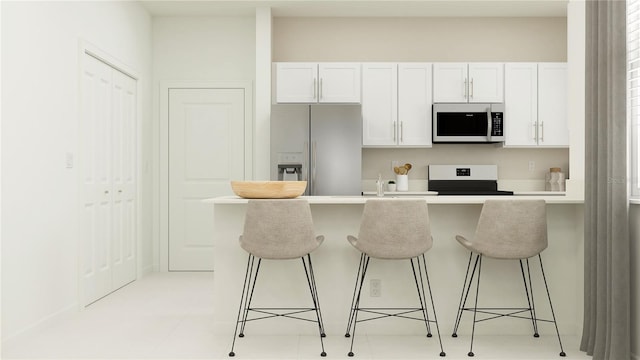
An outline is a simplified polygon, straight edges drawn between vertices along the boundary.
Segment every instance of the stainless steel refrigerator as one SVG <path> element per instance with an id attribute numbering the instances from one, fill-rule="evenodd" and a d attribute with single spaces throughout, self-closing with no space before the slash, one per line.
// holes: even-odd
<path id="1" fill-rule="evenodd" d="M 361 166 L 362 122 L 360 105 L 323 105 L 278 105 L 276 109 L 272 107 L 272 156 L 281 151 L 301 153 L 302 161 L 302 179 L 308 181 L 306 195 L 322 195 L 326 196 L 347 195 L 361 195 L 362 191 Z"/>

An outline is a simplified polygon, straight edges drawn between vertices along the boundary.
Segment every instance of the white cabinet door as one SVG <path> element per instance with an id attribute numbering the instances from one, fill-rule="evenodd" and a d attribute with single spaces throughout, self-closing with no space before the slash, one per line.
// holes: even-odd
<path id="1" fill-rule="evenodd" d="M 398 111 L 397 103 L 398 99 L 397 63 L 364 63 L 362 70 L 362 106 L 363 128 L 363 146 L 377 146 L 396 145 L 398 137 L 397 121 Z"/>
<path id="2" fill-rule="evenodd" d="M 569 136 L 567 112 L 568 87 L 567 86 L 567 63 L 538 63 L 538 103 L 539 145 L 544 146 L 564 147 L 569 145 Z"/>
<path id="3" fill-rule="evenodd" d="M 360 103 L 361 99 L 361 65 L 358 63 L 318 63 L 318 70 L 319 77 L 318 88 L 318 101 L 322 103 Z"/>
<path id="4" fill-rule="evenodd" d="M 432 116 L 432 65 L 429 63 L 402 63 L 398 65 L 398 110 L 399 132 L 398 144 L 402 146 L 428 146 L 432 145 L 432 126 L 431 122 Z"/>
<path id="5" fill-rule="evenodd" d="M 318 96 L 317 83 L 318 85 L 318 67 L 316 63 L 290 63 L 276 63 L 276 102 L 281 103 L 313 103 L 317 102 Z"/>
<path id="6" fill-rule="evenodd" d="M 503 86 L 504 72 L 502 63 L 470 63 L 468 66 L 468 101 L 474 103 L 500 103 L 504 102 L 504 88 Z"/>
<path id="7" fill-rule="evenodd" d="M 538 82 L 537 63 L 506 63 L 505 68 L 505 146 L 536 146 L 538 142 L 537 139 L 537 122 L 538 116 L 537 112 L 538 102 L 537 96 L 538 92 L 537 80 Z"/>
<path id="8" fill-rule="evenodd" d="M 433 68 L 434 102 L 439 103 L 462 103 L 466 102 L 479 103 L 502 103 L 504 100 L 504 93 L 503 80 L 504 72 L 502 63 L 435 63 Z"/>
<path id="9" fill-rule="evenodd" d="M 169 271 L 212 271 L 214 266 L 214 230 L 210 223 L 213 216 L 213 208 L 210 204 L 202 203 L 203 199 L 233 194 L 229 184 L 233 180 L 243 180 L 245 164 L 244 142 L 245 132 L 245 114 L 244 89 L 185 89 L 175 88 L 169 90 L 169 267 Z"/>
<path id="10" fill-rule="evenodd" d="M 468 92 L 467 63 L 435 63 L 433 66 L 433 101 L 437 103 L 452 103 L 467 102 Z"/>
<path id="11" fill-rule="evenodd" d="M 284 63 L 276 63 L 276 103 L 361 103 L 361 67 L 359 63 Z"/>
<path id="12" fill-rule="evenodd" d="M 137 222 L 136 177 L 137 126 L 136 115 L 136 81 L 86 53 L 83 58 L 81 139 L 80 158 L 83 191 L 80 218 L 80 226 L 82 237 L 82 283 L 83 305 L 87 305 L 136 279 L 136 244 Z"/>

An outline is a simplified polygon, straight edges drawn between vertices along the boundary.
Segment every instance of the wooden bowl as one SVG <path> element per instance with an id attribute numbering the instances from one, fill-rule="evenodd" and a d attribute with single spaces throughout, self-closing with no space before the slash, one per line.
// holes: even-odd
<path id="1" fill-rule="evenodd" d="M 254 199 L 280 199 L 295 198 L 303 194 L 307 185 L 307 181 L 231 181 L 231 187 L 235 194 L 243 198 Z"/>

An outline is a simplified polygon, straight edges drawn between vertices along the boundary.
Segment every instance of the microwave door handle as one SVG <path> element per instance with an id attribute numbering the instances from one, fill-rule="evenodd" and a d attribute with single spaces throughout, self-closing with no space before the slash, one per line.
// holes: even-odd
<path id="1" fill-rule="evenodd" d="M 492 131 L 492 121 L 491 114 L 491 110 L 490 107 L 487 111 L 487 120 L 488 124 L 487 131 L 487 138 L 490 142 L 492 135 L 491 137 Z"/>

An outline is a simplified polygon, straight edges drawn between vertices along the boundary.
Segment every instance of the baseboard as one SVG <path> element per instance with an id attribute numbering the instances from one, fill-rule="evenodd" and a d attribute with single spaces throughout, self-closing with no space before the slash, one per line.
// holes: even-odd
<path id="1" fill-rule="evenodd" d="M 54 313 L 49 315 L 29 326 L 12 334 L 7 335 L 3 333 L 2 347 L 8 346 L 7 347 L 25 337 L 32 335 L 45 328 L 66 319 L 79 312 L 79 307 L 77 303 L 75 303 Z"/>

